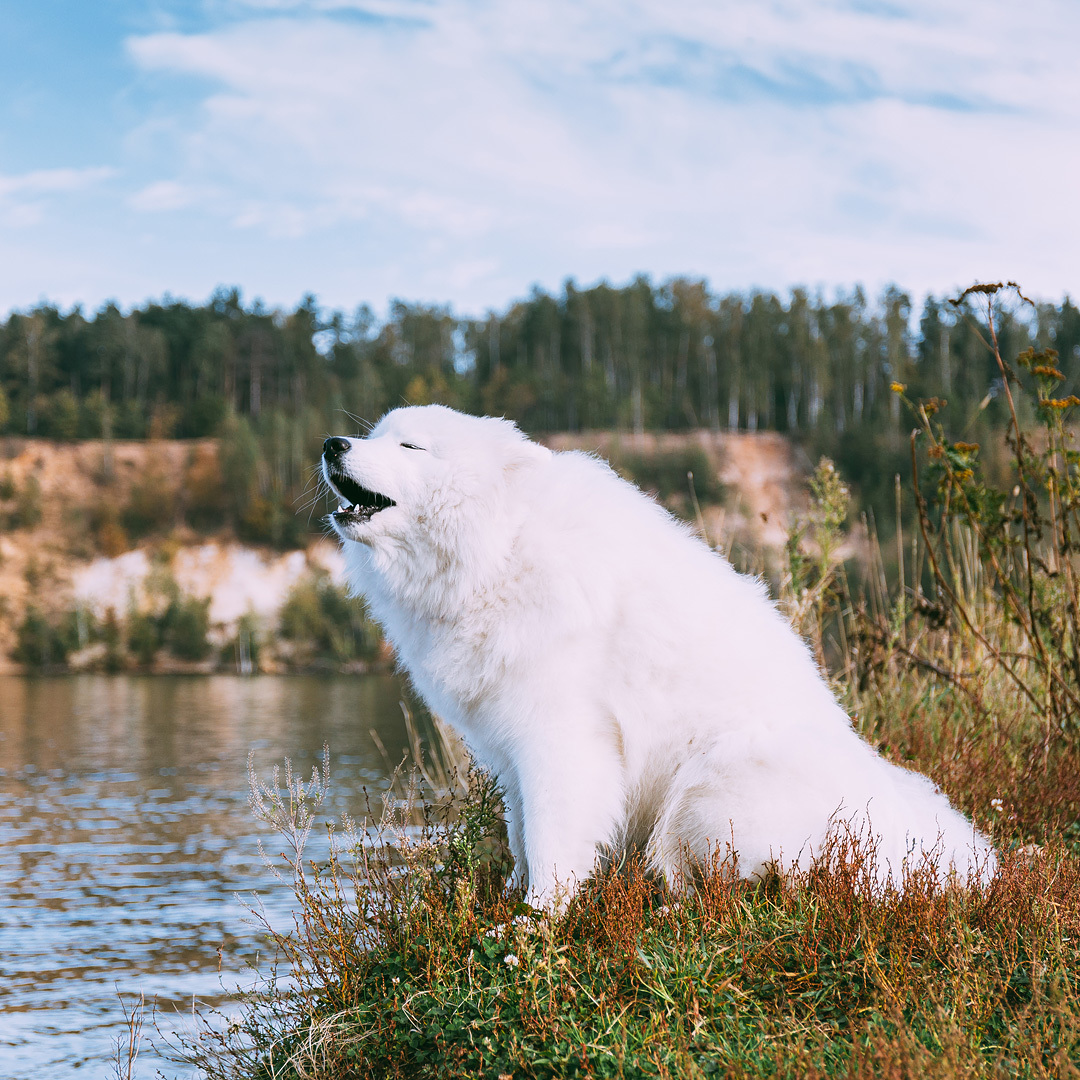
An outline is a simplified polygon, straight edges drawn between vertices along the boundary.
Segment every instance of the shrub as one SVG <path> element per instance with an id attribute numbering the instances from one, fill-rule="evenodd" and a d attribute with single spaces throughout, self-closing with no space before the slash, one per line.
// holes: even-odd
<path id="1" fill-rule="evenodd" d="M 317 570 L 300 581 L 292 588 L 281 611 L 280 630 L 283 637 L 313 652 L 317 657 L 341 663 L 356 659 L 373 659 L 378 653 L 380 642 L 379 630 L 368 618 L 362 602 L 349 597 L 345 589 L 334 584 L 325 570 Z"/>
<path id="2" fill-rule="evenodd" d="M 88 515 L 89 529 L 93 536 L 97 551 L 109 558 L 114 558 L 130 549 L 131 543 L 126 530 L 121 523 L 119 512 L 111 500 L 103 499 L 92 508 Z"/>
<path id="3" fill-rule="evenodd" d="M 127 648 L 141 665 L 147 666 L 152 663 L 162 643 L 161 627 L 158 620 L 151 615 L 135 611 L 130 611 L 127 620 Z"/>
<path id="4" fill-rule="evenodd" d="M 250 503 L 259 492 L 259 470 L 261 462 L 260 447 L 251 423 L 244 417 L 231 417 L 225 425 L 219 446 L 219 461 L 221 481 L 233 516 L 238 520 L 247 512 Z"/>
<path id="5" fill-rule="evenodd" d="M 43 517 L 41 488 L 37 477 L 32 474 L 27 476 L 21 487 L 14 492 L 15 505 L 8 515 L 8 526 L 13 529 L 32 529 L 39 525 Z"/>
<path id="6" fill-rule="evenodd" d="M 16 646 L 12 655 L 15 660 L 33 667 L 39 667 L 63 662 L 66 655 L 55 629 L 36 606 L 28 605 L 24 618 L 16 632 Z"/>
<path id="7" fill-rule="evenodd" d="M 149 422 L 147 428 L 147 435 L 152 439 L 167 439 L 175 437 L 180 409 L 179 405 L 167 402 L 158 402 L 151 408 Z"/>
<path id="8" fill-rule="evenodd" d="M 113 435 L 120 439 L 141 439 L 147 435 L 147 404 L 134 398 L 114 404 L 113 409 Z"/>
<path id="9" fill-rule="evenodd" d="M 203 660 L 210 655 L 211 647 L 208 637 L 210 600 L 177 596 L 169 605 L 161 619 L 161 632 L 163 644 L 179 659 L 193 661 Z"/>
<path id="10" fill-rule="evenodd" d="M 210 446 L 200 446 L 192 450 L 187 465 L 182 489 L 184 500 L 184 515 L 193 528 L 200 529 L 220 528 L 225 521 L 227 500 L 218 449 Z"/>
<path id="11" fill-rule="evenodd" d="M 1080 405 L 1076 395 L 1058 396 L 1063 377 L 1054 349 L 1022 351 L 1011 366 L 1003 359 L 997 334 L 995 298 L 1006 286 L 982 284 L 966 291 L 956 305 L 974 293 L 986 299 L 985 342 L 999 371 L 1009 419 L 1005 440 L 1012 458 L 1012 472 L 1004 484 L 984 467 L 981 446 L 946 434 L 947 403 L 936 399 L 909 404 L 919 425 L 910 440 L 920 539 L 926 568 L 912 582 L 914 596 L 902 596 L 903 618 L 915 624 L 907 638 L 942 627 L 955 638 L 954 653 L 964 660 L 947 662 L 943 668 L 955 688 L 968 693 L 981 682 L 988 664 L 1041 717 L 1046 728 L 1045 747 L 1064 736 L 1080 745 L 1080 574 L 1074 557 L 1080 542 L 1080 453 L 1075 448 L 1071 417 Z M 895 383 L 892 389 L 903 397 L 904 387 Z M 923 590 L 923 577 L 929 580 L 929 596 Z M 920 468 L 918 446 L 926 448 Z M 973 671 L 969 657 L 980 657 Z"/>
<path id="12" fill-rule="evenodd" d="M 216 435 L 228 416 L 228 406 L 226 400 L 218 394 L 204 394 L 189 401 L 182 412 L 179 427 L 180 433 L 185 437 L 203 437 Z"/>
<path id="13" fill-rule="evenodd" d="M 168 531 L 175 524 L 177 504 L 177 492 L 170 477 L 161 469 L 152 466 L 147 468 L 132 487 L 128 500 L 120 515 L 120 522 L 129 536 L 137 539 L 153 532 Z"/>
<path id="14" fill-rule="evenodd" d="M 88 439 L 99 439 L 104 437 L 108 425 L 110 406 L 99 388 L 89 393 L 82 399 L 79 410 L 77 434 L 79 438 Z"/>
<path id="15" fill-rule="evenodd" d="M 239 514 L 237 525 L 237 534 L 241 539 L 251 543 L 262 543 L 284 550 L 293 550 L 303 546 L 308 533 L 307 523 L 296 514 L 291 504 L 275 492 L 268 496 L 257 494 L 251 496 Z"/>
<path id="16" fill-rule="evenodd" d="M 79 612 L 75 611 L 66 612 L 60 618 L 48 618 L 35 604 L 28 604 L 24 617 L 16 632 L 16 645 L 12 655 L 14 659 L 31 667 L 42 667 L 63 664 L 69 654 L 80 646 Z"/>
<path id="17" fill-rule="evenodd" d="M 124 656 L 120 623 L 114 609 L 109 608 L 106 612 L 101 629 L 101 638 L 106 647 L 105 662 L 105 669 L 110 672 L 120 671 L 124 666 Z"/>
<path id="18" fill-rule="evenodd" d="M 704 450 L 699 447 L 688 447 L 646 454 L 626 453 L 613 446 L 611 453 L 611 464 L 620 474 L 657 498 L 683 517 L 692 518 L 696 512 L 694 505 L 695 499 L 700 505 L 718 505 L 724 502 L 725 492 L 713 466 Z"/>
<path id="19" fill-rule="evenodd" d="M 849 605 L 850 599 L 845 590 L 846 582 L 838 573 L 836 553 L 844 538 L 842 531 L 850 509 L 850 493 L 831 460 L 823 456 L 810 480 L 811 508 L 806 518 L 793 523 L 786 542 L 786 564 L 781 583 L 781 597 L 786 613 L 796 630 L 813 645 L 820 668 L 826 670 L 825 627 L 829 618 Z"/>
<path id="20" fill-rule="evenodd" d="M 71 440 L 77 438 L 79 431 L 79 403 L 70 389 L 64 388 L 48 397 L 39 397 L 36 402 L 38 417 L 38 431 L 44 436 L 59 440 Z"/>

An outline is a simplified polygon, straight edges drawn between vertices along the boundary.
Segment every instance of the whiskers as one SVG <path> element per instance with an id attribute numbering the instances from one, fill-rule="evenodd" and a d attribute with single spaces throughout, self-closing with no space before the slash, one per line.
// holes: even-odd
<path id="1" fill-rule="evenodd" d="M 367 420 L 352 413 L 348 409 L 341 408 L 339 411 L 356 424 L 360 430 L 358 432 L 358 437 L 365 437 L 371 433 L 375 426 L 374 422 Z"/>
<path id="2" fill-rule="evenodd" d="M 331 511 L 338 502 L 338 498 L 324 476 L 321 461 L 307 468 L 305 488 L 293 502 L 294 509 L 298 515 L 306 514 L 309 526 L 321 500 L 325 500 Z M 375 424 L 343 408 L 339 410 L 359 429 L 356 437 L 363 438 L 370 434 Z M 329 513 L 319 516 L 325 535 L 333 535 L 333 529 L 329 522 Z M 334 433 L 324 432 L 324 439 L 330 437 Z"/>
<path id="3" fill-rule="evenodd" d="M 310 526 L 316 508 L 321 500 L 331 503 L 336 501 L 333 490 L 325 478 L 320 463 L 307 467 L 307 482 L 304 489 L 294 502 L 294 507 L 297 515 L 307 513 L 307 521 Z"/>

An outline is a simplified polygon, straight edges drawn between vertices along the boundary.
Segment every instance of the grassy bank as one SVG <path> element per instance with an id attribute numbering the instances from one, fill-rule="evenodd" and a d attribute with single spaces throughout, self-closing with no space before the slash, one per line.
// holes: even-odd
<path id="1" fill-rule="evenodd" d="M 918 883 L 884 897 L 873 897 L 850 864 L 820 869 L 791 885 L 747 887 L 717 871 L 689 898 L 676 903 L 633 870 L 601 876 L 558 920 L 522 914 L 507 900 L 483 902 L 469 888 L 428 887 L 413 905 L 384 907 L 364 935 L 307 923 L 309 954 L 300 988 L 255 1008 L 231 1039 L 234 1055 L 218 1056 L 209 1074 L 261 1077 L 495 1077 L 908 1076 L 1075 1076 L 1080 1062 L 1080 993 L 1077 986 L 1080 875 L 1076 860 L 1057 848 L 1034 859 L 1009 857 L 989 893 L 941 893 Z M 308 898 L 309 917 L 322 909 Z"/>
<path id="2" fill-rule="evenodd" d="M 439 801 L 423 803 L 420 792 L 453 787 L 438 780 L 396 790 L 366 827 L 343 827 L 330 862 L 317 866 L 304 861 L 304 830 L 314 826 L 327 780 L 264 786 L 256 807 L 286 838 L 283 872 L 293 880 L 297 900 L 295 933 L 274 935 L 283 978 L 265 983 L 225 1031 L 213 1016 L 192 1055 L 212 1078 L 507 1077 L 1063 1077 L 1080 1075 L 1080 753 L 1057 743 L 1044 753 L 1041 731 L 1003 725 L 984 741 L 963 732 L 975 721 L 961 698 L 930 691 L 929 685 L 880 700 L 882 745 L 890 755 L 937 773 L 957 800 L 992 831 L 1002 853 L 1002 868 L 989 889 L 939 888 L 917 867 L 896 891 L 874 891 L 859 851 L 841 841 L 802 875 L 752 885 L 735 879 L 722 859 L 706 869 L 691 895 L 673 896 L 633 864 L 605 868 L 559 916 L 541 915 L 503 891 L 506 857 L 491 789 L 481 778 Z"/>

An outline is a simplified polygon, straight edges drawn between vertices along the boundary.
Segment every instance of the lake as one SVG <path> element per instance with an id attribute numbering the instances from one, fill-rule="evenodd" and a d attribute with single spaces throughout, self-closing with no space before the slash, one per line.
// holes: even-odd
<path id="1" fill-rule="evenodd" d="M 142 994 L 156 1005 L 156 1022 L 147 1021 L 136 1076 L 190 1077 L 193 1071 L 170 1060 L 155 1025 L 166 1036 L 191 1029 L 192 1000 L 227 1010 L 236 988 L 255 982 L 254 965 L 267 965 L 265 936 L 235 896 L 257 893 L 275 927 L 291 926 L 292 894 L 260 861 L 258 840 L 274 855 L 284 847 L 249 811 L 246 763 L 253 748 L 260 776 L 287 755 L 308 776 L 325 743 L 330 746 L 333 789 L 328 813 L 363 816 L 363 787 L 380 792 L 386 784 L 386 758 L 397 764 L 406 743 L 398 682 L 390 676 L 139 677 L 82 675 L 57 677 L 0 677 L 0 1076 L 7 1080 L 54 1080 L 58 1076 L 112 1077 L 117 1037 L 126 1031 L 120 997 L 130 1006 Z"/>

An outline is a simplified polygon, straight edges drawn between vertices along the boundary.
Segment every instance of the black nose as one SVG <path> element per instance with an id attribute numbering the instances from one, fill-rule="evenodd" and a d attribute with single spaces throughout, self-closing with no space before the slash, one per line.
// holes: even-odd
<path id="1" fill-rule="evenodd" d="M 323 446 L 323 456 L 328 459 L 333 459 L 338 458 L 347 453 L 351 445 L 350 440 L 343 437 L 336 436 L 325 439 Z"/>

